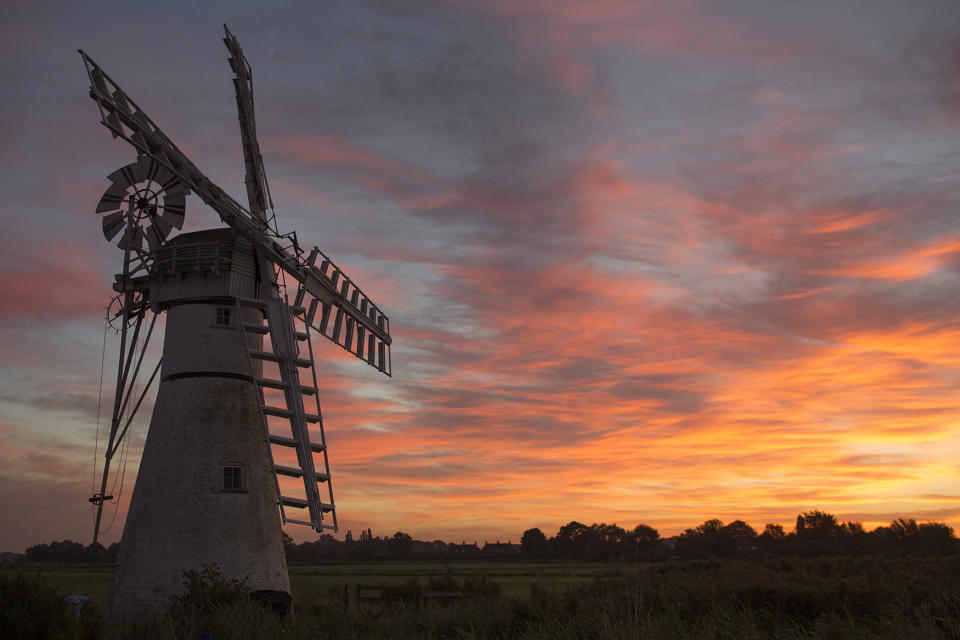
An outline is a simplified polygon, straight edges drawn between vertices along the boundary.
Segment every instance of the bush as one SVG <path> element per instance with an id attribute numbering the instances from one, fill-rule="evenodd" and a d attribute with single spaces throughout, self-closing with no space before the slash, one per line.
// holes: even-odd
<path id="1" fill-rule="evenodd" d="M 278 637 L 281 632 L 283 620 L 253 598 L 250 590 L 244 581 L 223 577 L 217 565 L 206 565 L 200 570 L 187 570 L 183 572 L 184 592 L 170 598 L 168 608 L 163 614 L 143 615 L 130 619 L 111 621 L 104 638 L 108 640 L 141 637 L 159 640 L 186 638 L 199 638 L 203 632 L 212 632 L 214 638 L 253 639 Z"/>
<path id="2" fill-rule="evenodd" d="M 206 565 L 199 571 L 186 569 L 183 573 L 183 584 L 185 589 L 182 594 L 171 597 L 169 609 L 170 614 L 175 614 L 185 611 L 194 611 L 200 613 L 207 613 L 219 607 L 230 607 L 248 602 L 250 598 L 250 590 L 244 581 L 224 578 L 216 564 Z"/>
<path id="3" fill-rule="evenodd" d="M 0 636 L 23 640 L 69 640 L 85 637 L 76 614 L 71 610 L 59 588 L 41 575 L 26 576 L 21 572 L 14 573 L 0 572 Z"/>

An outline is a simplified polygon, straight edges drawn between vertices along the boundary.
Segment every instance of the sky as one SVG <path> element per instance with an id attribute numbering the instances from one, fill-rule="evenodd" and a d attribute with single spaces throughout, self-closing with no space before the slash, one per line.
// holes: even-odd
<path id="1" fill-rule="evenodd" d="M 229 24 L 253 68 L 259 140 L 280 226 L 331 256 L 391 318 L 393 378 L 387 378 L 328 343 L 317 348 L 323 410 L 341 529 L 454 541 L 514 540 L 535 525 L 551 535 L 566 521 L 649 524 L 668 536 L 712 518 L 792 526 L 797 514 L 818 508 L 871 528 L 901 517 L 960 525 L 960 6 L 953 0 L 789 2 L 475 0 L 322 2 L 6 3 L 0 9 L 0 216 L 0 551 L 66 538 L 90 542 L 96 443 L 108 427 L 117 340 L 102 322 L 122 253 L 103 238 L 95 208 L 113 170 L 136 159 L 133 150 L 102 128 L 77 48 L 90 54 L 208 176 L 239 201 L 246 202 L 236 106 L 220 25 Z M 149 400 L 133 430 L 119 502 L 105 509 L 106 543 L 118 540 L 149 418 Z M 219 226 L 218 217 L 191 195 L 184 231 Z M 298 542 L 317 536 L 306 527 L 287 527 Z"/>

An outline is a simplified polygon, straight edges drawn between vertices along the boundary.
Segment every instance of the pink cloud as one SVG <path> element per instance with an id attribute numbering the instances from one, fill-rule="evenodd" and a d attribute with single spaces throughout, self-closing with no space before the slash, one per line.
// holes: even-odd
<path id="1" fill-rule="evenodd" d="M 17 266 L 8 266 L 4 271 L 0 271 L 0 283 L 4 292 L 0 300 L 0 316 L 4 321 L 33 318 L 63 319 L 102 314 L 109 299 L 109 291 L 101 273 L 94 266 L 96 259 L 82 247 L 64 242 L 44 244 Z"/>

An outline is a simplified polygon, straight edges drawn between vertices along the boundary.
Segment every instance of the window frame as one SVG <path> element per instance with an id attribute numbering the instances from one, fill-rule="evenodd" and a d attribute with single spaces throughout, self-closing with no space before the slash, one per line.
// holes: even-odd
<path id="1" fill-rule="evenodd" d="M 232 461 L 220 463 L 220 473 L 219 477 L 220 491 L 224 493 L 247 493 L 246 469 L 243 463 Z M 237 481 L 239 486 L 227 486 L 227 470 L 236 470 L 238 473 Z"/>
<path id="2" fill-rule="evenodd" d="M 220 306 L 216 306 L 214 312 L 213 327 L 225 329 L 232 329 L 234 326 L 234 314 L 232 313 L 233 309 L 230 307 Z M 221 322 L 221 318 L 225 318 L 226 322 Z"/>

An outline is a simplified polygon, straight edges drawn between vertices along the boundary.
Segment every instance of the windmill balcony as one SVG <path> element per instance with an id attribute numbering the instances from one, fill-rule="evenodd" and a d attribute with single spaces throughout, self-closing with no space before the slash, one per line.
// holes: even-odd
<path id="1" fill-rule="evenodd" d="M 256 284 L 256 264 L 254 252 L 250 244 L 234 230 L 223 228 L 180 234 L 154 252 L 150 276 L 150 300 L 156 310 L 163 310 L 172 300 L 218 296 L 237 297 L 257 297 Z"/>

